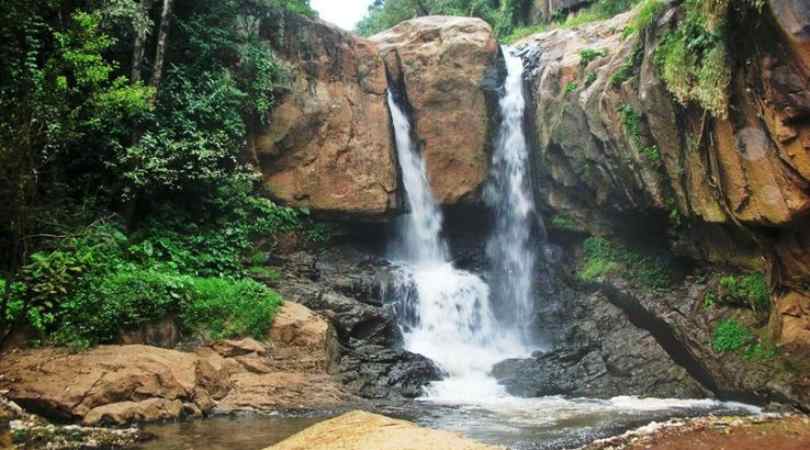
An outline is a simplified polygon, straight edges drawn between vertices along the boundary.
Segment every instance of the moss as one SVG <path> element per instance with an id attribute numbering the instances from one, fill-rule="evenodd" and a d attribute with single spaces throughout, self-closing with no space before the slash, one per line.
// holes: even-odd
<path id="1" fill-rule="evenodd" d="M 656 50 L 655 61 L 661 76 L 671 94 L 681 103 L 695 102 L 714 116 L 723 119 L 727 117 L 729 107 L 733 60 L 729 57 L 728 42 L 730 43 L 729 18 L 734 12 L 744 14 L 751 11 L 760 12 L 763 4 L 761 0 L 750 0 L 733 3 L 726 0 L 688 0 L 683 3 L 684 19 L 680 21 L 676 29 L 669 32 Z"/>
<path id="2" fill-rule="evenodd" d="M 552 227 L 563 230 L 576 231 L 579 229 L 575 220 L 569 216 L 565 214 L 558 214 L 552 218 L 550 223 Z"/>
<path id="3" fill-rule="evenodd" d="M 662 289 L 671 285 L 672 271 L 670 265 L 660 258 L 650 257 L 628 248 L 618 243 L 599 237 L 591 237 L 584 242 L 583 246 L 585 258 L 581 269 L 578 273 L 579 278 L 586 281 L 592 281 L 609 274 L 617 274 L 648 289 Z"/>
<path id="4" fill-rule="evenodd" d="M 625 38 L 629 36 L 643 31 L 653 24 L 666 7 L 666 3 L 661 0 L 643 0 L 637 15 L 632 20 L 630 24 L 624 31 L 623 35 Z"/>
<path id="5" fill-rule="evenodd" d="M 569 81 L 566 85 L 564 91 L 566 95 L 576 92 L 576 91 L 578 87 L 577 83 L 573 81 Z"/>
<path id="6" fill-rule="evenodd" d="M 723 303 L 749 306 L 753 311 L 768 311 L 770 308 L 770 290 L 767 282 L 763 274 L 759 273 L 754 273 L 742 276 L 726 276 L 720 279 L 720 297 Z"/>
<path id="7" fill-rule="evenodd" d="M 635 148 L 639 148 L 641 146 L 642 116 L 637 112 L 629 104 L 625 104 L 619 107 L 618 111 L 620 115 L 625 134 L 630 142 Z"/>
<path id="8" fill-rule="evenodd" d="M 618 88 L 625 82 L 630 79 L 635 75 L 636 69 L 640 65 L 643 58 L 643 49 L 640 44 L 637 43 L 633 50 L 632 54 L 627 58 L 623 64 L 611 77 L 609 83 L 612 88 Z"/>

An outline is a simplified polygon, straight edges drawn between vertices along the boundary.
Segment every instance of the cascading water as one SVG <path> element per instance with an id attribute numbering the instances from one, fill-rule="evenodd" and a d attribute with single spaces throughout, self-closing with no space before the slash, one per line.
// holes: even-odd
<path id="1" fill-rule="evenodd" d="M 511 53 L 509 48 L 503 47 L 507 71 L 504 91 L 499 103 L 502 119 L 492 163 L 491 178 L 484 192 L 485 203 L 496 213 L 495 228 L 487 243 L 486 253 L 491 265 L 490 278 L 494 291 L 499 293 L 499 303 L 508 314 L 505 321 L 516 324 L 521 328 L 525 340 L 530 340 L 530 328 L 533 318 L 533 283 L 536 255 L 531 240 L 531 233 L 537 219 L 534 209 L 534 199 L 529 174 L 528 147 L 523 125 L 526 104 L 523 89 L 523 63 L 521 58 Z"/>
<path id="2" fill-rule="evenodd" d="M 453 267 L 446 250 L 447 246 L 441 237 L 442 214 L 432 195 L 426 174 L 425 164 L 411 138 L 411 129 L 408 118 L 396 102 L 393 94 L 389 91 L 388 98 L 409 212 L 399 222 L 399 238 L 391 256 L 399 267 L 392 294 L 397 303 L 399 319 L 404 330 L 405 348 L 429 357 L 444 369 L 448 376 L 430 387 L 429 396 L 438 400 L 450 402 L 468 400 L 472 394 L 478 397 L 503 395 L 502 389 L 488 373 L 494 364 L 507 357 L 525 355 L 526 351 L 518 335 L 511 328 L 498 325 L 491 307 L 489 287 L 479 276 Z"/>

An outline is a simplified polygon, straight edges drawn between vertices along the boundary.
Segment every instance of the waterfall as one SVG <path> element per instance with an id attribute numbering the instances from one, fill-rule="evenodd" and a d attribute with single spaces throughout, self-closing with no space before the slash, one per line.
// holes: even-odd
<path id="1" fill-rule="evenodd" d="M 506 395 L 503 389 L 489 373 L 493 365 L 506 358 L 525 356 L 528 352 L 515 328 L 498 322 L 492 308 L 489 287 L 479 275 L 455 268 L 450 260 L 446 243 L 441 237 L 442 213 L 432 194 L 426 173 L 425 163 L 412 139 L 412 131 L 408 117 L 397 103 L 393 94 L 389 90 L 388 97 L 408 211 L 397 223 L 398 238 L 391 252 L 391 258 L 398 267 L 387 297 L 395 301 L 399 322 L 403 329 L 405 348 L 428 357 L 438 364 L 447 374 L 444 380 L 432 384 L 428 389 L 428 397 L 443 402 L 467 402 L 471 397 L 484 398 L 502 397 Z"/>
<path id="2" fill-rule="evenodd" d="M 530 179 L 527 141 L 524 129 L 525 101 L 523 86 L 523 63 L 521 58 L 511 53 L 509 48 L 503 47 L 507 71 L 503 94 L 499 103 L 502 120 L 492 161 L 490 180 L 484 192 L 484 201 L 495 213 L 495 228 L 487 243 L 486 253 L 491 265 L 490 277 L 494 292 L 499 292 L 498 302 L 509 315 L 501 320 L 518 325 L 522 330 L 525 339 L 530 340 L 530 326 L 533 320 L 533 284 L 536 256 L 531 240 L 531 232 L 535 224 L 534 198 Z"/>

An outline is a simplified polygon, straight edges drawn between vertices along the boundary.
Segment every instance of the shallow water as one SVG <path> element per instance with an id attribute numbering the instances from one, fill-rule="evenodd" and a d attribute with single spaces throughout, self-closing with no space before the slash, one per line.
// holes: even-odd
<path id="1" fill-rule="evenodd" d="M 330 417 L 328 416 L 306 417 L 276 416 L 260 416 L 227 417 L 217 417 L 201 420 L 146 426 L 144 430 L 157 438 L 140 447 L 144 450 L 260 450 L 279 442 L 296 433 Z"/>
<path id="2" fill-rule="evenodd" d="M 632 397 L 618 397 L 610 400 L 566 399 L 557 396 L 538 399 L 486 399 L 475 404 L 457 405 L 419 401 L 405 406 L 385 408 L 380 412 L 393 416 L 410 420 L 427 427 L 459 432 L 468 437 L 479 441 L 508 447 L 514 450 L 551 450 L 575 448 L 597 438 L 611 436 L 653 421 L 660 421 L 675 417 L 687 417 L 713 414 L 730 415 L 745 415 L 759 413 L 758 408 L 736 403 L 722 403 L 710 400 L 675 400 L 639 399 Z M 306 417 L 266 416 L 223 417 L 180 423 L 148 426 L 145 430 L 156 435 L 157 439 L 146 444 L 143 450 L 260 450 L 270 446 L 301 430 L 331 417 L 332 412 L 323 415 Z"/>

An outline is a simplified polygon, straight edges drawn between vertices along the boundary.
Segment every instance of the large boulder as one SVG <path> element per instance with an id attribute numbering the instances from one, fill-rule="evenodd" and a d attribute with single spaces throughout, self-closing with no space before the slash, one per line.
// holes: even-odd
<path id="1" fill-rule="evenodd" d="M 389 30 L 371 37 L 386 61 L 391 78 L 404 90 L 409 101 L 434 197 L 442 204 L 452 204 L 477 200 L 488 172 L 493 126 L 491 112 L 498 76 L 499 48 L 489 25 L 482 20 L 474 18 L 432 16 L 413 19 L 402 23 Z"/>
<path id="2" fill-rule="evenodd" d="M 196 348 L 192 353 L 140 345 L 104 346 L 80 353 L 48 348 L 9 352 L 0 357 L 0 391 L 7 390 L 9 398 L 29 410 L 54 419 L 83 421 L 87 425 L 161 421 L 189 416 L 246 411 L 305 410 L 335 407 L 353 399 L 327 371 L 332 332 L 327 320 L 298 304 L 286 301 L 278 315 L 269 345 L 250 339 L 220 341 Z"/>
<path id="3" fill-rule="evenodd" d="M 320 214 L 361 219 L 378 219 L 390 213 L 397 207 L 397 183 L 396 166 L 385 94 L 387 87 L 384 65 L 374 44 L 321 21 L 288 14 L 283 27 L 263 27 L 263 35 L 291 70 L 291 87 L 265 120 L 267 124 L 251 131 L 248 141 L 264 175 L 264 181 L 272 197 L 292 206 L 309 208 Z"/>
<path id="4" fill-rule="evenodd" d="M 393 419 L 383 416 L 360 411 L 354 411 L 310 427 L 271 447 L 267 450 L 409 450 L 495 450 L 501 448 L 485 445 L 462 437 L 457 434 L 445 431 L 426 429 L 406 421 Z"/>

